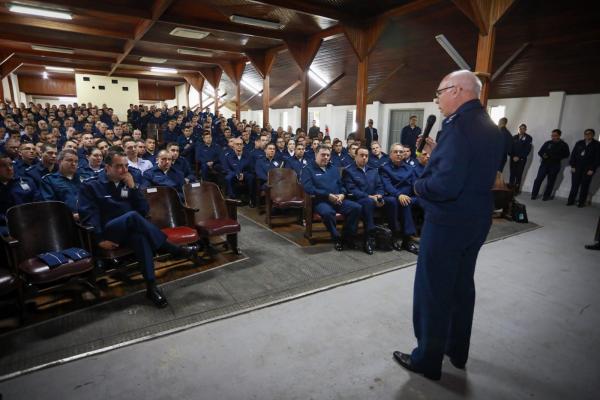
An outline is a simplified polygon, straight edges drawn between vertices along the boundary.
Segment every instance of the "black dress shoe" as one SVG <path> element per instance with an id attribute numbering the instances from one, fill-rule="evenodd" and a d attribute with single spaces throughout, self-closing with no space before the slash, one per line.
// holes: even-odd
<path id="1" fill-rule="evenodd" d="M 585 245 L 585 248 L 591 250 L 600 250 L 600 241 L 590 245 Z"/>
<path id="2" fill-rule="evenodd" d="M 256 204 L 252 201 L 251 202 L 250 201 L 248 205 L 249 207 L 250 208 L 256 208 Z"/>
<path id="3" fill-rule="evenodd" d="M 417 373 L 423 374 L 427 378 L 431 380 L 436 380 L 436 381 L 441 379 L 441 371 L 433 373 L 429 372 L 420 371 L 412 365 L 411 355 L 403 353 L 399 351 L 395 351 L 393 354 L 394 358 L 401 366 L 410 371 Z"/>
<path id="4" fill-rule="evenodd" d="M 531 196 L 531 200 L 536 200 L 537 198 L 537 196 Z"/>
<path id="5" fill-rule="evenodd" d="M 334 249 L 337 251 L 342 251 L 343 249 L 343 242 L 339 237 L 338 239 L 334 239 Z"/>
<path id="6" fill-rule="evenodd" d="M 392 243 L 392 248 L 397 251 L 401 251 L 403 250 L 402 247 L 401 243 L 400 243 L 396 240 L 395 239 Z"/>
<path id="7" fill-rule="evenodd" d="M 159 288 L 154 284 L 150 284 L 147 286 L 146 297 L 152 301 L 156 307 L 161 308 L 165 308 L 168 304 L 167 299 Z"/>
<path id="8" fill-rule="evenodd" d="M 549 197 L 545 197 L 541 199 L 543 200 L 541 201 L 548 201 L 552 199 Z"/>
<path id="9" fill-rule="evenodd" d="M 405 250 L 416 255 L 418 255 L 419 251 L 418 247 L 415 243 L 415 242 L 409 239 L 404 239 L 406 240 L 403 240 L 401 248 Z"/>
<path id="10" fill-rule="evenodd" d="M 453 366 L 458 369 L 464 370 L 466 366 L 466 363 L 458 361 L 458 360 L 452 357 L 449 357 L 450 361 Z"/>
<path id="11" fill-rule="evenodd" d="M 183 257 L 195 263 L 199 262 L 199 258 L 198 254 L 201 249 L 201 246 L 197 245 L 188 245 L 186 246 L 182 246 L 183 253 Z"/>
<path id="12" fill-rule="evenodd" d="M 568 206 L 571 206 L 575 204 L 573 201 L 569 201 L 565 204 Z"/>
<path id="13" fill-rule="evenodd" d="M 584 203 L 580 203 L 576 206 L 579 208 L 581 208 L 585 207 L 585 204 Z"/>
<path id="14" fill-rule="evenodd" d="M 373 247 L 373 242 L 371 239 L 367 239 L 364 244 L 364 252 L 369 255 L 372 255 L 374 252 Z"/>

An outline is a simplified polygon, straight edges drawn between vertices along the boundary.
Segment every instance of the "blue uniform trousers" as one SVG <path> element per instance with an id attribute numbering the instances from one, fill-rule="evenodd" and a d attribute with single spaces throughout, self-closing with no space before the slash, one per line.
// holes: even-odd
<path id="1" fill-rule="evenodd" d="M 375 227 L 374 218 L 374 214 L 377 207 L 375 202 L 371 198 L 367 197 L 355 201 L 362 206 L 362 217 L 364 228 L 366 233 L 373 231 Z M 397 200 L 392 196 L 384 196 L 384 205 L 383 207 L 385 214 L 387 221 L 396 221 L 397 225 L 398 211 Z"/>
<path id="2" fill-rule="evenodd" d="M 444 352 L 460 363 L 467 363 L 475 299 L 474 272 L 478 253 L 485 240 L 491 225 L 491 219 L 477 221 L 469 225 L 457 226 L 437 225 L 426 220 L 421 233 L 420 248 L 414 285 L 413 318 L 414 332 L 419 345 L 412 352 L 411 361 L 421 372 L 440 373 Z"/>
<path id="3" fill-rule="evenodd" d="M 353 201 L 344 199 L 342 204 L 333 204 L 327 201 L 320 201 L 314 205 L 314 211 L 321 216 L 323 222 L 333 239 L 339 238 L 340 236 L 336 226 L 336 211 L 345 216 L 342 235 L 345 237 L 350 237 L 356 233 L 358 221 L 361 213 L 361 205 Z"/>
<path id="4" fill-rule="evenodd" d="M 155 279 L 153 258 L 156 251 L 166 242 L 167 236 L 156 226 L 146 219 L 136 211 L 131 211 L 111 220 L 106 224 L 104 232 L 104 238 L 121 245 L 125 245 L 133 249 L 136 258 L 141 266 L 143 275 L 146 280 L 151 281 Z"/>
<path id="5" fill-rule="evenodd" d="M 534 198 L 538 196 L 541 185 L 546 176 L 548 177 L 546 187 L 543 194 L 543 199 L 550 199 L 554 185 L 561 168 L 561 164 L 548 164 L 542 163 L 539 168 L 536 178 L 533 185 L 531 196 Z"/>
<path id="6" fill-rule="evenodd" d="M 510 164 L 510 177 L 509 182 L 512 187 L 517 188 L 520 192 L 522 177 L 527 160 L 526 158 L 524 159 L 520 159 L 516 162 L 511 159 Z"/>
<path id="7" fill-rule="evenodd" d="M 589 169 L 578 167 L 576 167 L 576 172 L 571 174 L 572 181 L 571 188 L 568 199 L 568 202 L 571 203 L 575 202 L 579 191 L 579 198 L 578 203 L 584 205 L 587 200 L 590 185 L 594 175 L 590 176 L 586 174 Z"/>
<path id="8" fill-rule="evenodd" d="M 255 179 L 254 174 L 245 172 L 243 174 L 243 180 L 241 183 L 238 179 L 236 174 L 230 172 L 225 176 L 227 195 L 232 198 L 238 198 L 239 196 L 238 190 L 236 190 L 236 184 L 242 184 L 247 187 L 249 194 L 250 198 L 254 202 L 256 198 L 255 191 Z"/>
<path id="9" fill-rule="evenodd" d="M 393 204 L 390 210 L 388 221 L 390 229 L 395 233 L 400 232 L 405 236 L 412 236 L 416 235 L 416 228 L 414 221 L 412 210 L 412 206 L 421 206 L 420 199 L 417 197 L 411 197 L 411 203 L 407 206 L 402 206 L 396 197 L 389 196 L 385 198 L 386 204 Z M 402 226 L 400 226 L 399 219 L 402 219 Z"/>

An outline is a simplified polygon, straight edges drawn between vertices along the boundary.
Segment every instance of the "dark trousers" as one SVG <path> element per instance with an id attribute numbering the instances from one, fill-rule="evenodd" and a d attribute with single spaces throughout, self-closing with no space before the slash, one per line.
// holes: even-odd
<path id="1" fill-rule="evenodd" d="M 520 159 L 516 162 L 511 159 L 510 164 L 510 177 L 509 181 L 510 185 L 514 188 L 516 192 L 520 192 L 521 186 L 522 177 L 527 159 Z"/>
<path id="2" fill-rule="evenodd" d="M 386 203 L 390 202 L 394 204 L 393 213 L 388 220 L 390 229 L 395 233 L 402 232 L 402 236 L 412 236 L 416 235 L 416 229 L 414 221 L 412 206 L 420 206 L 420 200 L 416 197 L 411 197 L 411 203 L 407 206 L 402 206 L 397 198 L 391 196 L 386 198 Z M 400 226 L 400 219 L 402 224 Z"/>
<path id="3" fill-rule="evenodd" d="M 238 189 L 240 185 L 247 188 L 251 201 L 255 201 L 255 176 L 251 173 L 243 173 L 243 180 L 239 182 L 237 175 L 232 173 L 228 173 L 225 177 L 226 184 L 226 188 L 228 197 L 234 198 L 238 199 L 240 194 Z"/>
<path id="4" fill-rule="evenodd" d="M 327 201 L 320 201 L 314 205 L 314 211 L 321 216 L 323 222 L 333 239 L 337 239 L 341 237 L 336 226 L 336 211 L 344 216 L 344 223 L 342 236 L 349 238 L 356 233 L 358 221 L 361 213 L 361 205 L 353 201 L 345 199 L 341 204 L 333 204 Z"/>
<path id="5" fill-rule="evenodd" d="M 561 165 L 559 164 L 549 164 L 542 162 L 539 167 L 537 175 L 533 185 L 532 194 L 531 192 L 532 198 L 537 197 L 543 181 L 547 177 L 547 182 L 546 187 L 543 194 L 543 199 L 550 199 L 555 183 L 557 177 L 560 171 Z"/>
<path id="6" fill-rule="evenodd" d="M 587 199 L 590 184 L 592 180 L 593 176 L 586 175 L 589 169 L 581 168 L 576 168 L 575 172 L 571 174 L 572 178 L 571 188 L 570 193 L 568 198 L 568 202 L 571 203 L 575 202 L 579 191 L 579 197 L 578 204 L 584 205 Z"/>
<path id="7" fill-rule="evenodd" d="M 144 278 L 148 281 L 152 281 L 155 279 L 153 258 L 155 253 L 166 241 L 166 236 L 157 226 L 153 224 L 136 211 L 130 211 L 108 222 L 105 227 L 104 235 L 107 240 L 132 248 L 137 260 L 140 264 Z"/>
<path id="8" fill-rule="evenodd" d="M 506 164 L 507 160 L 510 156 L 503 156 L 501 161 L 500 166 L 498 171 L 501 172 L 503 172 L 504 169 Z"/>
<path id="9" fill-rule="evenodd" d="M 420 248 L 414 284 L 413 317 L 414 332 L 419 345 L 412 352 L 411 359 L 416 368 L 425 372 L 439 373 L 444 353 L 448 354 L 459 362 L 467 362 L 475 299 L 474 273 L 477 256 L 491 226 L 491 220 L 484 220 L 467 225 L 457 226 L 437 225 L 426 220 L 421 233 Z"/>
<path id="10" fill-rule="evenodd" d="M 368 197 L 357 200 L 356 202 L 361 205 L 362 209 L 361 213 L 365 231 L 366 235 L 367 234 L 375 229 L 375 225 L 374 216 L 377 206 L 375 201 Z M 395 205 L 396 201 L 393 196 L 383 197 L 384 203 L 383 208 L 388 221 L 392 221 L 395 217 L 397 220 L 398 213 L 396 203 Z"/>

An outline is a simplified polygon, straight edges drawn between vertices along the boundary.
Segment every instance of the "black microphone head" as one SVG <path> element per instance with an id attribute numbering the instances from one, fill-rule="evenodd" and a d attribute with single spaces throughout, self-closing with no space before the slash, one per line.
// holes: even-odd
<path id="1" fill-rule="evenodd" d="M 436 117 L 436 116 L 432 114 L 428 116 L 427 120 L 426 125 L 431 126 L 435 123 L 437 118 Z"/>

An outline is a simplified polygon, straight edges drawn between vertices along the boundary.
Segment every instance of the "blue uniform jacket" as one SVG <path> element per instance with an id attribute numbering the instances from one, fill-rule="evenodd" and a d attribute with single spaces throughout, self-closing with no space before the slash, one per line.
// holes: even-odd
<path id="1" fill-rule="evenodd" d="M 221 152 L 218 146 L 212 143 L 211 146 L 207 146 L 202 142 L 196 142 L 195 151 L 195 159 L 202 164 L 205 164 L 210 161 L 216 163 L 220 162 L 220 156 Z"/>
<path id="2" fill-rule="evenodd" d="M 327 201 L 329 194 L 346 194 L 347 192 L 341 180 L 339 169 L 330 163 L 326 166 L 325 171 L 318 166 L 313 160 L 302 170 L 301 178 L 301 182 L 305 192 L 316 197 L 316 201 Z"/>
<path id="3" fill-rule="evenodd" d="M 39 162 L 36 158 L 33 163 L 33 164 L 30 165 L 25 163 L 22 159 L 18 159 L 13 165 L 14 171 L 14 175 L 20 177 L 25 176 L 26 169 L 35 165 Z"/>
<path id="4" fill-rule="evenodd" d="M 53 171 L 57 171 L 58 167 L 59 166 L 55 166 L 52 171 L 51 171 L 44 167 L 43 163 L 40 162 L 35 165 L 27 168 L 25 171 L 25 175 L 33 180 L 38 187 L 40 186 L 42 177 L 50 173 Z"/>
<path id="5" fill-rule="evenodd" d="M 586 146 L 585 140 L 580 140 L 575 145 L 572 151 L 569 164 L 573 168 L 580 169 L 588 171 L 589 170 L 595 171 L 600 164 L 600 142 L 593 140 Z"/>
<path id="6" fill-rule="evenodd" d="M 523 159 L 527 158 L 532 148 L 532 138 L 529 134 L 525 134 L 522 139 L 518 134 L 513 136 L 512 141 L 510 155 L 514 157 L 518 157 Z"/>
<path id="7" fill-rule="evenodd" d="M 182 187 L 185 183 L 184 176 L 178 171 L 172 168 L 171 168 L 165 173 L 157 166 L 156 166 L 144 172 L 143 177 L 143 183 L 141 186 L 143 189 L 154 186 L 164 186 L 174 188 L 182 197 L 183 195 Z"/>
<path id="8" fill-rule="evenodd" d="M 486 111 L 478 100 L 472 100 L 459 107 L 457 111 L 442 122 L 443 133 L 421 177 L 414 184 L 415 192 L 420 196 L 425 209 L 425 219 L 438 224 L 453 225 L 466 225 L 471 223 L 490 219 L 493 207 L 493 198 L 491 189 L 494 183 L 498 166 L 504 150 L 503 140 L 496 125 L 492 121 Z"/>
<path id="9" fill-rule="evenodd" d="M 231 151 L 226 153 L 224 157 L 224 162 L 223 167 L 225 174 L 230 175 L 238 175 L 241 173 L 251 173 L 250 164 L 251 160 L 250 156 L 243 152 L 240 160 L 234 151 Z"/>
<path id="10" fill-rule="evenodd" d="M 90 178 L 97 175 L 98 174 L 105 169 L 103 163 L 98 170 L 93 170 L 88 164 L 87 166 L 78 168 L 77 173 L 83 180 Z"/>
<path id="11" fill-rule="evenodd" d="M 195 174 L 187 160 L 179 156 L 172 164 L 172 168 L 176 170 L 182 174 L 184 178 L 188 179 L 189 182 L 196 182 L 196 178 Z"/>
<path id="12" fill-rule="evenodd" d="M 265 158 L 265 153 L 263 149 L 261 149 L 255 148 L 250 154 L 250 159 L 249 164 L 250 172 L 255 172 L 256 170 L 256 166 L 259 160 Z"/>
<path id="13" fill-rule="evenodd" d="M 178 141 L 179 132 L 181 132 L 176 128 L 172 130 L 172 131 L 167 128 L 165 128 L 162 133 L 162 138 L 165 145 L 169 143 L 173 142 L 177 143 Z"/>
<path id="14" fill-rule="evenodd" d="M 84 181 L 81 185 L 79 197 L 79 213 L 82 224 L 93 227 L 95 238 L 98 242 L 104 240 L 103 236 L 104 228 L 109 221 L 122 215 L 130 211 L 136 211 L 145 217 L 149 210 L 149 206 L 142 192 L 139 188 L 130 189 L 121 181 L 117 186 L 108 180 L 104 172 L 95 177 Z"/>
<path id="15" fill-rule="evenodd" d="M 261 179 L 263 181 L 268 181 L 268 171 L 272 169 L 279 168 L 283 168 L 283 162 L 275 159 L 269 160 L 265 157 L 258 160 L 255 166 L 255 170 L 257 178 Z"/>
<path id="16" fill-rule="evenodd" d="M 79 191 L 82 179 L 76 172 L 72 179 L 69 179 L 57 171 L 42 177 L 40 188 L 42 198 L 47 201 L 51 200 L 62 201 L 70 208 L 72 212 L 77 212 Z"/>
<path id="17" fill-rule="evenodd" d="M 414 156 L 416 152 L 416 142 L 418 137 L 421 133 L 421 128 L 415 125 L 415 128 L 411 128 L 409 124 L 402 129 L 401 134 L 401 144 L 410 148 L 411 150 L 411 154 Z"/>
<path id="18" fill-rule="evenodd" d="M 0 183 L 0 226 L 6 226 L 6 213 L 8 209 L 16 205 L 33 202 L 41 201 L 42 199 L 35 183 L 29 177 L 14 177 L 5 184 Z"/>
<path id="19" fill-rule="evenodd" d="M 354 161 L 348 154 L 343 152 L 339 154 L 334 151 L 332 152 L 331 153 L 331 162 L 334 166 L 346 168 L 348 166 L 354 163 Z M 314 153 L 312 153 L 312 158 L 314 161 Z"/>
<path id="20" fill-rule="evenodd" d="M 370 166 L 367 164 L 364 171 L 355 164 L 347 167 L 344 171 L 343 178 L 343 182 L 348 193 L 353 195 L 354 199 L 359 200 L 367 197 L 370 195 L 384 195 L 384 189 L 378 169 Z"/>
<path id="21" fill-rule="evenodd" d="M 284 164 L 284 168 L 286 168 L 293 169 L 296 173 L 298 180 L 299 180 L 301 176 L 302 170 L 308 163 L 309 161 L 305 158 L 299 159 L 295 157 L 291 157 L 286 160 Z"/>
<path id="22" fill-rule="evenodd" d="M 414 166 L 410 165 L 406 160 L 397 165 L 392 162 L 387 163 L 382 167 L 380 169 L 381 176 L 385 192 L 397 198 L 401 194 L 409 196 L 413 196 L 413 186 L 415 178 Z"/>
<path id="23" fill-rule="evenodd" d="M 149 153 L 147 150 L 142 157 L 142 159 L 149 161 L 154 165 L 156 164 L 156 154 Z"/>
<path id="24" fill-rule="evenodd" d="M 379 168 L 390 162 L 390 159 L 388 155 L 382 152 L 380 158 L 378 158 L 372 154 L 370 154 L 368 161 L 368 165 L 375 168 Z"/>
<path id="25" fill-rule="evenodd" d="M 186 139 L 185 135 L 178 136 L 177 142 L 179 146 L 180 152 L 180 157 L 184 157 L 190 165 L 193 165 L 195 160 L 196 141 L 193 135 Z"/>

